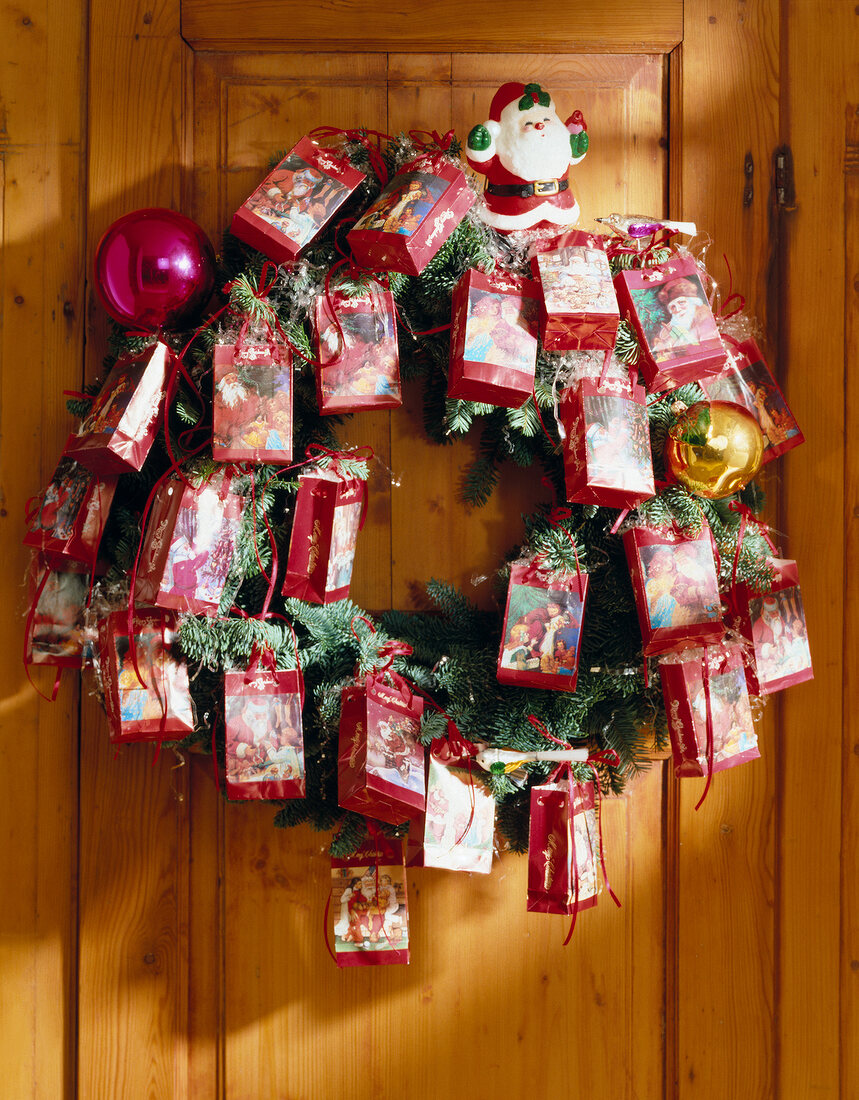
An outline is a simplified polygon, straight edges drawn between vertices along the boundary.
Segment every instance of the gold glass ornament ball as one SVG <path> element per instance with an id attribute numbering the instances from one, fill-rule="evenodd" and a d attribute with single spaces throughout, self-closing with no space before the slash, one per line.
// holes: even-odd
<path id="1" fill-rule="evenodd" d="M 686 410 L 671 429 L 665 447 L 665 464 L 680 483 L 695 494 L 710 499 L 721 499 L 739 492 L 757 473 L 762 463 L 764 448 L 763 436 L 757 419 L 741 405 L 723 401 L 698 402 Z"/>

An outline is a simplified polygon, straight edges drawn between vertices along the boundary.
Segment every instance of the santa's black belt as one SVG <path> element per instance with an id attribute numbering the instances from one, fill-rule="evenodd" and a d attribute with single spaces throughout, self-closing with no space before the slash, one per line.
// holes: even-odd
<path id="1" fill-rule="evenodd" d="M 487 183 L 485 190 L 490 194 L 501 197 L 516 197 L 527 198 L 537 196 L 557 194 L 569 188 L 569 179 L 556 180 L 536 181 L 532 183 L 509 185 Z"/>

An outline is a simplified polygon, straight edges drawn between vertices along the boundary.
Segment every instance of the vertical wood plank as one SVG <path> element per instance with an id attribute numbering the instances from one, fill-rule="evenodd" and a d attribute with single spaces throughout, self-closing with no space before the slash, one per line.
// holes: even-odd
<path id="1" fill-rule="evenodd" d="M 840 975 L 842 1016 L 841 1023 L 841 1078 L 842 1096 L 859 1091 L 859 1051 L 853 1039 L 859 1031 L 859 882 L 854 872 L 859 856 L 859 742 L 854 702 L 859 694 L 859 672 L 854 661 L 846 661 L 843 699 L 843 770 L 841 899 L 842 906 Z M 845 313 L 845 418 L 848 423 L 854 422 L 859 403 L 859 260 L 859 97 L 853 88 L 847 104 L 845 134 L 845 294 L 847 305 Z M 845 451 L 846 561 L 856 561 L 859 554 L 859 532 L 854 502 L 859 498 L 859 463 L 851 448 Z M 859 653 L 859 586 L 848 569 L 845 597 L 845 653 Z"/>
<path id="2" fill-rule="evenodd" d="M 846 1097 L 856 1094 L 855 1031 L 848 1030 L 856 995 L 857 973 L 849 969 L 855 934 L 845 919 L 855 910 L 847 904 L 841 917 L 838 905 L 841 884 L 856 876 L 848 861 L 856 831 L 855 767 L 845 768 L 845 757 L 856 740 L 855 672 L 845 660 L 844 642 L 856 637 L 855 562 L 845 560 L 845 536 L 855 540 L 854 500 L 845 497 L 844 475 L 854 489 L 855 459 L 846 441 L 854 435 L 850 403 L 856 388 L 845 367 L 855 360 L 855 208 L 848 223 L 845 211 L 845 168 L 856 168 L 845 156 L 844 125 L 847 110 L 855 110 L 859 80 L 859 16 L 854 5 L 823 1 L 813 6 L 791 0 L 783 6 L 783 60 L 790 78 L 783 99 L 783 138 L 793 152 L 795 196 L 781 216 L 785 304 L 782 325 L 783 370 L 787 397 L 807 438 L 800 457 L 786 468 L 782 498 L 790 557 L 798 559 L 816 679 L 786 694 L 782 712 L 781 869 L 780 999 L 779 1004 L 780 1080 L 786 1096 Z M 810 750 L 815 758 L 813 783 L 807 770 Z M 814 363 L 823 365 L 825 382 L 815 378 Z M 845 587 L 852 619 L 845 625 Z M 808 325 L 809 316 L 826 318 L 821 326 Z M 842 992 L 846 1012 L 839 1028 Z M 845 241 L 853 268 L 846 267 Z M 841 1078 L 841 1065 L 853 1075 Z M 842 676 L 849 675 L 842 697 Z M 853 345 L 844 343 L 852 331 Z"/>
<path id="3" fill-rule="evenodd" d="M 188 1094 L 189 1067 L 188 944 L 190 851 L 188 768 L 177 768 L 172 753 L 164 753 L 153 766 L 152 751 L 135 746 L 115 759 L 99 707 L 88 697 L 83 708 L 81 772 L 81 871 L 79 1096 L 85 1100 L 117 1095 L 184 1099 Z M 149 205 L 183 210 L 187 194 L 187 160 L 185 78 L 190 53 L 179 38 L 178 4 L 95 0 L 89 5 L 90 28 L 89 259 L 102 232 L 120 215 Z M 90 378 L 99 372 L 107 321 L 99 305 L 91 303 L 87 369 Z"/>
<path id="4" fill-rule="evenodd" d="M 8 779 L 0 811 L 0 877 L 6 887 L 0 913 L 0 1093 L 23 1100 L 73 1097 L 75 1086 L 75 1032 L 77 824 L 77 724 L 79 692 L 74 674 L 67 673 L 56 703 L 43 702 L 27 681 L 21 662 L 26 593 L 23 582 L 29 555 L 21 545 L 25 501 L 44 487 L 58 460 L 70 423 L 63 407 L 62 388 L 79 388 L 82 370 L 85 206 L 84 197 L 86 30 L 84 3 L 36 0 L 25 5 L 3 4 L 4 33 L 0 45 L 0 301 L 0 356 L 4 365 L 0 391 L 0 542 L 4 615 L 0 624 L 0 765 Z M 55 670 L 41 667 L 32 673 L 41 690 L 50 696 Z"/>
<path id="5" fill-rule="evenodd" d="M 774 1096 L 774 811 L 779 744 L 773 735 L 771 717 L 761 732 L 761 760 L 718 775 L 700 812 L 694 812 L 703 781 L 682 780 L 678 803 L 678 851 L 667 856 L 677 860 L 677 976 L 676 1001 L 677 1097 Z M 748 312 L 766 325 L 773 322 L 768 306 L 774 244 L 770 230 L 769 161 L 778 136 L 779 6 L 772 0 L 752 6 L 725 0 L 686 0 L 679 73 L 674 80 L 671 124 L 672 170 L 670 201 L 672 216 L 695 221 L 715 242 L 707 257 L 708 269 L 727 284 L 720 257 L 724 251 L 733 270 L 733 286 L 745 295 Z M 748 164 L 754 165 L 752 196 L 746 190 Z"/>

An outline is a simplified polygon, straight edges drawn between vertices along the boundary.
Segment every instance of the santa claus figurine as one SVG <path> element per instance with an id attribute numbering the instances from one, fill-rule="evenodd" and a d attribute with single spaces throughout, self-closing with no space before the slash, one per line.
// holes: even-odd
<path id="1" fill-rule="evenodd" d="M 483 204 L 477 211 L 484 222 L 503 233 L 543 226 L 573 226 L 579 219 L 579 207 L 570 189 L 567 174 L 569 167 L 583 159 L 589 146 L 586 125 L 580 111 L 575 111 L 565 123 L 561 121 L 550 96 L 539 84 L 510 82 L 502 86 L 493 97 L 488 121 L 473 128 L 467 138 L 467 161 L 473 169 L 487 177 Z"/>

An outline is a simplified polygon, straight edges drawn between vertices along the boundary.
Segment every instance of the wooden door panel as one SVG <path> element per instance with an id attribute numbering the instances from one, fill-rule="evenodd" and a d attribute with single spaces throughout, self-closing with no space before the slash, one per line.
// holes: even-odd
<path id="1" fill-rule="evenodd" d="M 364 1097 L 366 1093 L 427 1095 L 426 1059 L 415 1055 L 415 1034 L 433 1051 L 434 1091 L 458 1096 L 489 1087 L 523 1093 L 563 1078 L 568 1059 L 576 1056 L 581 1084 L 595 1097 L 614 1095 L 633 1079 L 661 1091 L 664 1052 L 647 1038 L 659 1032 L 664 994 L 662 959 L 664 850 L 652 841 L 662 814 L 663 776 L 659 767 L 636 785 L 635 797 L 614 802 L 605 814 L 614 885 L 626 902 L 620 913 L 607 903 L 580 923 L 573 946 L 561 953 L 562 923 L 525 914 L 525 860 L 506 855 L 489 880 L 413 871 L 408 879 L 413 908 L 413 963 L 408 967 L 343 973 L 334 968 L 325 949 L 322 918 L 329 881 L 325 839 L 305 829 L 283 833 L 273 830 L 269 807 L 229 805 L 225 812 L 223 888 L 225 1087 L 229 1099 L 277 1094 L 278 1082 L 289 1080 L 292 1097 Z M 665 203 L 664 66 L 660 57 L 572 57 L 417 54 L 299 55 L 206 54 L 195 58 L 195 216 L 214 234 L 257 183 L 273 150 L 289 147 L 314 125 L 365 126 L 393 133 L 415 129 L 456 130 L 460 136 L 485 117 L 495 89 L 514 73 L 539 73 L 563 107 L 584 109 L 596 151 L 573 180 L 588 215 L 634 208 L 660 212 Z M 420 388 L 408 386 L 406 407 L 390 414 L 358 414 L 339 433 L 351 445 L 369 441 L 384 462 L 374 479 L 371 511 L 359 545 L 352 594 L 368 607 L 413 606 L 417 583 L 432 576 L 453 581 L 483 605 L 492 601 L 488 577 L 522 533 L 520 515 L 545 496 L 539 471 L 504 469 L 500 489 L 486 508 L 467 514 L 458 499 L 462 467 L 476 453 L 473 440 L 437 448 L 422 438 Z M 537 1049 L 542 1035 L 575 1020 L 575 1038 L 537 1058 L 508 1059 L 508 1049 Z M 461 1035 L 492 1034 L 491 1049 L 478 1061 L 460 1056 Z M 462 961 L 467 958 L 469 974 L 486 976 L 471 988 L 462 989 Z M 369 1076 L 354 1075 L 357 1049 Z M 393 1011 L 410 1026 L 394 1028 Z M 629 1057 L 612 1058 L 619 1043 Z M 625 977 L 634 960 L 637 981 Z"/>

